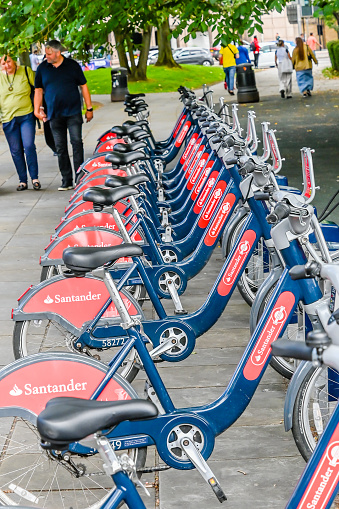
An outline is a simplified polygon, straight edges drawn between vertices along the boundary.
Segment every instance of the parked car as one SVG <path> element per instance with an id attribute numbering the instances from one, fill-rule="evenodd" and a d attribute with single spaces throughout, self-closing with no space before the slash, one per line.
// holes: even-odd
<path id="1" fill-rule="evenodd" d="M 91 57 L 88 62 L 82 62 L 80 63 L 82 70 L 95 70 L 101 68 L 105 68 L 110 67 L 110 56 L 104 51 L 100 49 L 98 50 L 90 50 L 91 56 Z"/>
<path id="2" fill-rule="evenodd" d="M 173 57 L 176 62 L 180 64 L 192 64 L 199 65 L 210 66 L 214 65 L 214 60 L 208 49 L 202 48 L 180 48 L 180 49 L 173 51 Z"/>
<path id="3" fill-rule="evenodd" d="M 265 42 L 259 43 L 260 49 L 259 58 L 259 62 L 258 64 L 259 68 L 270 67 L 275 67 L 275 52 L 277 48 L 276 41 L 269 41 Z M 289 42 L 285 41 L 285 46 L 289 51 L 290 55 L 292 55 L 293 50 L 295 46 L 295 43 L 289 41 Z M 252 63 L 254 62 L 254 56 L 253 51 L 249 51 L 249 56 Z"/>
<path id="4" fill-rule="evenodd" d="M 154 65 L 157 61 L 159 53 L 159 50 L 157 49 L 150 49 L 149 52 L 148 56 L 147 65 Z"/>

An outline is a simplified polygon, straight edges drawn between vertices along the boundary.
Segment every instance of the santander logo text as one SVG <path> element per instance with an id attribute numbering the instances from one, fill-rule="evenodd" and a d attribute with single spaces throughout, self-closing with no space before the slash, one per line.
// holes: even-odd
<path id="1" fill-rule="evenodd" d="M 194 145 L 198 137 L 198 134 L 196 133 L 194 134 L 193 134 L 187 145 L 187 146 L 180 160 L 180 163 L 183 164 L 186 160 Z"/>
<path id="2" fill-rule="evenodd" d="M 296 509 L 324 509 L 327 505 L 337 484 L 339 477 L 339 423 L 333 433 L 325 450 L 313 475 L 309 482 L 304 495 Z"/>
<path id="3" fill-rule="evenodd" d="M 184 125 L 179 134 L 176 140 L 175 145 L 177 147 L 179 147 L 181 145 L 185 138 L 190 128 L 191 124 L 190 120 L 189 122 L 188 120 Z"/>
<path id="4" fill-rule="evenodd" d="M 215 185 L 218 174 L 218 172 L 217 171 L 213 171 L 204 186 L 193 209 L 193 210 L 195 214 L 199 214 L 207 199 L 210 194 L 212 189 Z"/>
<path id="5" fill-rule="evenodd" d="M 194 202 L 195 200 L 199 194 L 205 183 L 211 171 L 214 161 L 209 161 L 206 166 L 195 187 L 192 192 L 191 197 L 191 198 Z"/>
<path id="6" fill-rule="evenodd" d="M 52 394 L 68 392 L 82 391 L 86 391 L 88 382 L 79 382 L 75 383 L 74 379 L 70 379 L 68 383 L 64 383 L 59 385 L 55 385 L 50 384 L 37 386 L 27 383 L 24 386 L 24 390 L 22 390 L 15 384 L 12 390 L 8 391 L 10 395 L 15 397 L 19 396 L 23 394 L 26 396 L 31 396 L 43 394 Z"/>
<path id="7" fill-rule="evenodd" d="M 234 204 L 235 200 L 235 194 L 229 193 L 225 198 L 217 215 L 214 219 L 212 223 L 204 240 L 205 245 L 209 246 L 213 245 L 219 234 Z"/>
<path id="8" fill-rule="evenodd" d="M 220 296 L 224 296 L 228 295 L 232 290 L 235 281 L 245 261 L 250 250 L 253 245 L 256 238 L 256 233 L 252 230 L 247 230 L 243 235 L 231 259 L 227 264 L 222 278 L 218 286 L 217 290 Z"/>
<path id="9" fill-rule="evenodd" d="M 202 217 L 200 219 L 198 225 L 201 228 L 205 228 L 208 224 L 219 203 L 222 196 L 226 187 L 226 181 L 220 181 L 217 185 L 212 194 L 203 211 Z"/>
<path id="10" fill-rule="evenodd" d="M 91 301 L 100 300 L 101 296 L 101 294 L 95 294 L 90 291 L 86 294 L 78 295 L 64 295 L 56 294 L 52 299 L 49 294 L 44 301 L 45 304 L 50 304 L 54 303 L 57 304 L 71 302 L 80 302 Z"/>
<path id="11" fill-rule="evenodd" d="M 295 298 L 293 293 L 285 290 L 278 298 L 275 307 L 271 312 L 262 331 L 253 348 L 250 356 L 243 371 L 244 377 L 249 380 L 255 380 L 261 373 L 264 365 L 269 356 L 271 349 L 270 347 L 273 341 L 277 339 L 295 303 Z"/>

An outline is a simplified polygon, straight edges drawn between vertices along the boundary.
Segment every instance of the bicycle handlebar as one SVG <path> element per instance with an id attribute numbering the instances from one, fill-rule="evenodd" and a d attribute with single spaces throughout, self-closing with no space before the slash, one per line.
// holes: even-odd
<path id="1" fill-rule="evenodd" d="M 289 274 L 292 280 L 296 280 L 308 278 L 314 278 L 320 274 L 320 267 L 318 263 L 314 262 L 310 262 L 304 265 L 297 265 L 293 267 L 289 270 Z"/>
<path id="2" fill-rule="evenodd" d="M 273 342 L 271 346 L 272 350 L 272 354 L 275 356 L 290 357 L 295 359 L 312 361 L 312 355 L 313 347 L 308 347 L 305 343 L 297 341 L 285 340 L 278 340 Z"/>

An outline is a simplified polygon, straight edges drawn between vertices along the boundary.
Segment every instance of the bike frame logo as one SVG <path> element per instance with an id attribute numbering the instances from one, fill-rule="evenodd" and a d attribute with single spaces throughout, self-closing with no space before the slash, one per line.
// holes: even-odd
<path id="1" fill-rule="evenodd" d="M 212 194 L 208 202 L 198 223 L 199 228 L 205 228 L 208 224 L 219 203 L 222 196 L 226 188 L 226 181 L 220 181 L 217 185 Z"/>
<path id="2" fill-rule="evenodd" d="M 181 120 L 180 118 L 178 124 L 173 134 L 174 139 L 175 137 L 179 131 L 182 125 L 186 118 L 186 115 L 182 115 L 182 116 Z"/>
<path id="3" fill-rule="evenodd" d="M 193 147 L 195 144 L 198 137 L 198 133 L 194 133 L 196 134 L 193 134 L 187 145 L 187 146 L 180 160 L 180 163 L 183 164 L 186 160 Z"/>
<path id="4" fill-rule="evenodd" d="M 188 179 L 188 178 L 192 172 L 196 165 L 198 160 L 200 159 L 205 149 L 205 147 L 204 145 L 200 147 L 193 160 L 192 163 L 190 163 L 188 168 L 185 174 L 185 178 Z"/>
<path id="5" fill-rule="evenodd" d="M 204 153 L 202 157 L 198 163 L 195 170 L 192 174 L 189 180 L 187 185 L 187 189 L 192 189 L 197 180 L 201 173 L 201 172 L 207 161 L 208 155 L 207 153 Z"/>
<path id="6" fill-rule="evenodd" d="M 225 196 L 225 198 L 217 215 L 214 219 L 204 241 L 205 245 L 209 246 L 213 245 L 219 234 L 234 204 L 235 200 L 235 195 L 231 193 Z"/>
<path id="7" fill-rule="evenodd" d="M 179 134 L 177 140 L 176 138 L 175 146 L 178 147 L 181 145 L 185 138 L 191 126 L 191 122 L 190 121 L 186 121 L 184 125 Z"/>
<path id="8" fill-rule="evenodd" d="M 247 230 L 242 237 L 231 259 L 227 265 L 222 278 L 218 286 L 217 290 L 219 295 L 224 296 L 228 295 L 231 291 L 250 250 L 251 250 L 256 238 L 256 233 L 252 230 Z"/>
<path id="9" fill-rule="evenodd" d="M 332 495 L 338 481 L 339 477 L 339 425 L 337 425 L 330 442 L 322 456 L 318 465 L 305 491 L 305 494 L 296 509 L 324 509 Z"/>
<path id="10" fill-rule="evenodd" d="M 310 169 L 308 157 L 306 153 L 303 154 L 304 161 L 304 165 L 306 182 L 307 187 L 305 193 L 306 198 L 310 198 L 312 189 L 310 174 Z"/>
<path id="11" fill-rule="evenodd" d="M 196 186 L 193 190 L 191 196 L 191 197 L 193 201 L 196 199 L 204 185 L 211 171 L 214 161 L 209 161 L 206 166 Z"/>
<path id="12" fill-rule="evenodd" d="M 261 373 L 264 365 L 270 354 L 271 350 L 270 346 L 278 337 L 295 303 L 295 298 L 292 292 L 284 291 L 278 298 L 275 307 L 270 313 L 265 325 L 257 340 L 250 356 L 245 366 L 243 373 L 246 379 L 251 380 L 255 380 Z"/>

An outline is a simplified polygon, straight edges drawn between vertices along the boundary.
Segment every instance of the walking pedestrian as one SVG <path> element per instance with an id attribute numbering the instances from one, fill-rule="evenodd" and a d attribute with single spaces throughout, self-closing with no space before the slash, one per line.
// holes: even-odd
<path id="1" fill-rule="evenodd" d="M 30 54 L 29 59 L 30 57 L 31 68 L 35 73 L 39 65 L 39 59 L 37 55 L 37 50 L 34 50 L 32 54 Z"/>
<path id="2" fill-rule="evenodd" d="M 81 101 L 78 87 L 80 87 L 86 106 L 85 121 L 90 122 L 93 117 L 93 109 L 90 94 L 85 76 L 79 64 L 73 59 L 64 57 L 61 53 L 62 49 L 61 43 L 55 39 L 46 43 L 46 60 L 39 65 L 35 79 L 35 88 L 34 107 L 35 115 L 42 120 L 46 119 L 50 120 L 50 125 L 55 144 L 62 181 L 59 191 L 65 191 L 73 188 L 73 174 L 67 144 L 67 132 L 69 132 L 71 144 L 73 149 L 73 161 L 75 173 L 84 160 L 84 154 L 82 136 L 82 120 Z M 43 108 L 43 93 L 47 105 L 48 117 Z"/>
<path id="3" fill-rule="evenodd" d="M 311 92 L 313 88 L 312 60 L 317 64 L 318 62 L 313 52 L 300 37 L 296 37 L 296 46 L 293 51 L 292 56 L 292 60 L 293 66 L 296 72 L 297 81 L 299 89 L 302 94 L 304 98 L 312 95 Z"/>
<path id="4" fill-rule="evenodd" d="M 254 64 L 255 68 L 258 68 L 259 57 L 260 47 L 257 38 L 257 36 L 255 36 L 254 35 L 253 40 L 250 46 L 251 51 L 253 51 L 254 59 Z"/>
<path id="5" fill-rule="evenodd" d="M 234 95 L 234 80 L 236 68 L 236 60 L 239 56 L 238 50 L 236 46 L 232 44 L 228 44 L 227 46 L 222 46 L 220 53 L 222 57 L 223 64 L 223 68 L 225 75 L 225 80 L 226 86 L 230 95 Z"/>
<path id="6" fill-rule="evenodd" d="M 293 70 L 292 59 L 288 49 L 284 46 L 284 42 L 281 38 L 277 44 L 278 47 L 275 53 L 275 64 L 278 69 L 279 85 L 279 91 L 281 95 L 281 99 L 286 97 L 288 99 L 292 98 L 291 91 L 292 93 L 292 76 Z"/>
<path id="7" fill-rule="evenodd" d="M 244 44 L 242 40 L 240 40 L 238 44 L 237 51 L 238 49 L 238 58 L 236 58 L 236 63 L 237 65 L 247 63 L 251 63 L 251 60 L 250 60 L 248 51 Z"/>
<path id="8" fill-rule="evenodd" d="M 322 46 L 317 40 L 311 31 L 309 38 L 307 40 L 307 44 L 311 49 L 314 52 L 316 50 L 316 46 L 318 45 L 320 49 Z"/>
<path id="9" fill-rule="evenodd" d="M 3 129 L 19 179 L 19 184 L 16 189 L 20 191 L 28 190 L 27 175 L 27 168 L 31 179 L 34 191 L 42 188 L 38 178 L 38 163 L 35 142 L 35 120 L 31 97 L 31 87 L 34 83 L 34 74 L 31 68 L 17 65 L 14 59 L 8 55 L 4 55 L 1 59 L 0 88 L 0 101 L 1 117 L 3 125 Z"/>

